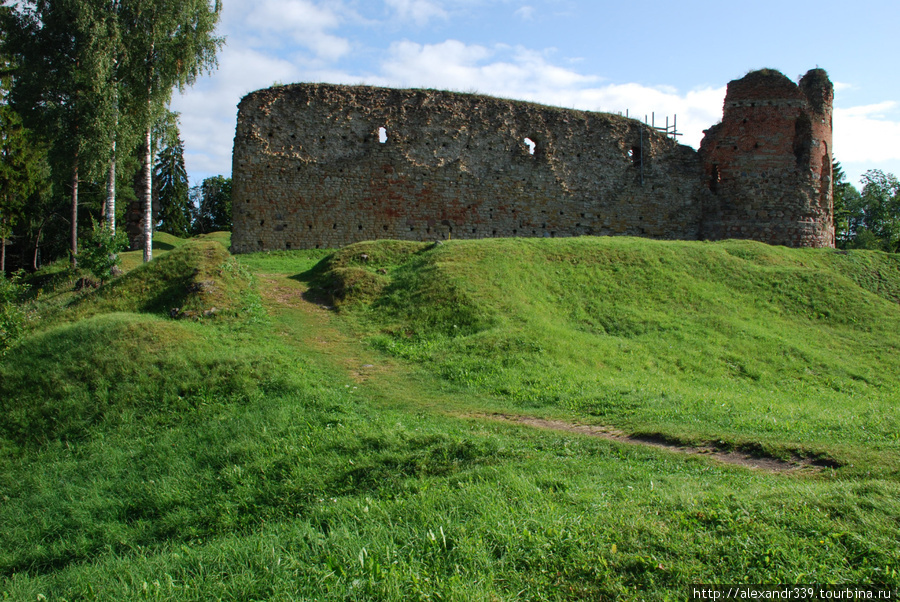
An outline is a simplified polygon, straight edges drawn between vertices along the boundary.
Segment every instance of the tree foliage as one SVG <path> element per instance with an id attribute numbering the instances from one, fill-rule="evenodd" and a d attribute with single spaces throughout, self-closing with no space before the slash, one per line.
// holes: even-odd
<path id="1" fill-rule="evenodd" d="M 198 208 L 198 215 L 195 224 L 195 231 L 202 233 L 218 231 L 230 231 L 232 227 L 232 207 L 231 203 L 232 187 L 232 180 L 221 175 L 205 178 L 201 185 L 192 189 L 192 195 L 195 203 Z"/>
<path id="2" fill-rule="evenodd" d="M 15 174 L 34 174 L 53 185 L 42 185 L 39 199 L 34 191 L 25 203 L 23 194 L 6 197 L 0 210 L 6 213 L 6 230 L 16 229 L 19 265 L 26 265 L 26 247 L 33 250 L 33 266 L 38 266 L 41 246 L 53 257 L 66 250 L 64 226 L 68 226 L 71 256 L 78 254 L 78 226 L 103 215 L 113 230 L 118 206 L 137 189 L 132 175 L 140 162 L 146 166 L 143 189 L 147 191 L 145 201 L 152 200 L 153 143 L 134 161 L 138 137 L 146 141 L 152 125 L 164 112 L 174 87 L 190 85 L 202 72 L 212 69 L 222 39 L 213 34 L 222 5 L 217 0 L 21 0 L 0 6 L 0 57 L 9 95 L 4 94 L 0 104 L 20 114 L 23 127 L 32 131 L 32 148 L 47 147 L 46 169 L 15 169 Z M 14 210 L 22 207 L 14 226 L 12 220 Z M 14 123 L 4 115 L 2 123 Z M 79 204 L 86 210 L 79 215 Z M 51 179 L 45 177 L 49 168 Z"/>
<path id="3" fill-rule="evenodd" d="M 67 183 L 71 201 L 70 226 L 71 255 L 74 263 L 77 254 L 78 194 L 80 180 L 96 178 L 107 169 L 114 136 L 114 107 L 109 94 L 114 57 L 112 51 L 116 31 L 106 0 L 22 0 L 16 10 L 4 11 L 4 50 L 14 56 L 14 83 L 9 100 L 22 116 L 26 124 L 50 144 L 50 162 L 59 187 Z"/>
<path id="4" fill-rule="evenodd" d="M 143 244 L 145 261 L 152 259 L 152 180 L 150 176 L 152 159 L 152 124 L 170 99 L 174 88 L 192 84 L 200 74 L 216 66 L 216 53 L 224 40 L 213 35 L 222 4 L 217 0 L 211 5 L 208 0 L 119 0 L 119 13 L 123 42 L 129 53 L 128 67 L 122 72 L 128 84 L 133 112 L 145 133 L 145 172 L 147 176 L 144 193 L 144 227 Z"/>
<path id="5" fill-rule="evenodd" d="M 183 144 L 177 124 L 177 115 L 172 114 L 170 126 L 163 140 L 164 145 L 158 153 L 154 169 L 153 182 L 159 205 L 159 230 L 181 237 L 186 237 L 191 234 L 194 217 L 193 205 L 190 198 L 190 188 L 183 156 Z"/>
<path id="6" fill-rule="evenodd" d="M 91 233 L 82 241 L 81 267 L 88 270 L 103 283 L 111 278 L 119 263 L 118 253 L 127 246 L 127 239 L 121 230 L 113 232 L 106 221 L 99 222 L 94 221 Z"/>
<path id="7" fill-rule="evenodd" d="M 834 160 L 832 165 L 833 183 L 833 212 L 835 232 L 836 246 L 840 248 L 846 248 L 850 243 L 853 237 L 850 227 L 850 207 L 858 206 L 859 192 L 847 179 L 840 162 Z"/>
<path id="8" fill-rule="evenodd" d="M 29 197 L 36 193 L 41 193 L 48 183 L 48 171 L 46 165 L 46 151 L 42 143 L 25 127 L 19 113 L 7 102 L 11 79 L 5 74 L 0 80 L 0 275 L 5 274 L 6 258 L 6 247 L 13 228 L 22 218 L 25 213 L 26 203 Z M 2 69 L 4 74 L 9 72 L 11 66 L 8 60 L 2 59 Z"/>
<path id="9" fill-rule="evenodd" d="M 892 174 L 877 170 L 869 170 L 861 177 L 862 189 L 860 193 L 847 195 L 843 200 L 845 206 L 842 210 L 846 212 L 846 248 L 862 248 L 880 250 L 891 252 L 900 252 L 900 181 Z"/>

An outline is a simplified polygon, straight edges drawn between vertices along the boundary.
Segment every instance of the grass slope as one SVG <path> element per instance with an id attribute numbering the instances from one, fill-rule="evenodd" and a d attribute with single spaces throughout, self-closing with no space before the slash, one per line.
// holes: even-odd
<path id="1" fill-rule="evenodd" d="M 623 238 L 449 243 L 439 246 L 386 242 L 354 246 L 330 255 L 319 251 L 259 254 L 232 259 L 195 240 L 95 292 L 57 294 L 48 289 L 31 307 L 43 320 L 0 363 L 0 593 L 9 599 L 208 600 L 506 600 L 521 599 L 682 600 L 690 583 L 750 582 L 899 584 L 900 490 L 896 470 L 897 299 L 900 282 L 896 258 L 884 254 L 786 250 L 748 243 L 660 243 Z M 840 460 L 836 469 L 776 474 L 571 433 L 540 430 L 476 417 L 494 412 L 550 416 L 687 440 L 717 439 L 778 454 L 821 454 Z M 216 319 L 171 319 L 169 306 L 210 307 L 191 282 L 219 292 Z M 308 299 L 341 308 L 330 313 Z"/>
<path id="2" fill-rule="evenodd" d="M 429 366 L 451 384 L 494 397 L 500 409 L 563 416 L 688 442 L 714 441 L 737 447 L 760 446 L 776 456 L 827 455 L 848 466 L 865 459 L 867 467 L 894 473 L 900 459 L 897 404 L 900 399 L 900 263 L 895 256 L 873 253 L 839 253 L 832 250 L 791 250 L 743 240 L 720 243 L 663 242 L 621 238 L 583 238 L 551 241 L 516 239 L 419 246 L 416 251 L 381 262 L 371 246 L 346 248 L 328 260 L 316 282 L 326 291 L 337 270 L 371 271 L 381 281 L 356 299 L 352 290 L 341 301 L 378 347 Z"/>

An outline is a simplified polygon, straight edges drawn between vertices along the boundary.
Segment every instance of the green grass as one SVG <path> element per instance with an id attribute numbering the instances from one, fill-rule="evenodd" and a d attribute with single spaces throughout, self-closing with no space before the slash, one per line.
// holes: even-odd
<path id="1" fill-rule="evenodd" d="M 717 441 L 736 447 L 757 443 L 775 455 L 828 455 L 847 466 L 865 460 L 866 468 L 895 473 L 900 454 L 897 405 L 900 397 L 900 319 L 895 287 L 900 280 L 900 264 L 894 256 L 875 253 L 838 254 L 831 250 L 789 250 L 741 240 L 715 244 L 584 238 L 553 241 L 513 240 L 454 243 L 424 248 L 381 270 L 387 273 L 377 298 L 345 299 L 342 307 L 376 347 L 425 365 L 455 387 L 492 397 L 503 410 L 561 416 L 684 441 Z M 360 252 L 350 246 L 328 262 L 351 265 Z M 330 274 L 313 274 L 321 289 Z"/>
<path id="2" fill-rule="evenodd" d="M 629 239 L 455 241 L 438 246 L 388 242 L 349 247 L 339 252 L 297 251 L 230 257 L 209 241 L 189 241 L 98 290 L 75 295 L 48 289 L 30 305 L 38 323 L 0 363 L 0 595 L 14 600 L 347 600 L 684 600 L 690 583 L 860 583 L 899 586 L 900 486 L 897 475 L 898 261 L 886 254 L 779 249 L 747 242 L 667 243 Z M 775 455 L 818 454 L 838 460 L 836 468 L 780 474 L 722 464 L 708 458 L 477 418 L 493 412 L 550 417 L 691 441 L 718 440 Z M 169 310 L 173 303 L 228 307 L 214 316 L 173 320 Z"/>

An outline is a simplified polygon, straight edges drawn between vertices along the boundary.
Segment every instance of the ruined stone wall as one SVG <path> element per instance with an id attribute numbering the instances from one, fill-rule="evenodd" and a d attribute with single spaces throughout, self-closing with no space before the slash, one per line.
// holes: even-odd
<path id="1" fill-rule="evenodd" d="M 750 76 L 730 84 L 723 122 L 710 130 L 699 154 L 638 121 L 615 115 L 562 109 L 477 95 L 425 90 L 406 90 L 314 84 L 282 86 L 251 93 L 240 104 L 233 160 L 233 252 L 336 247 L 358 241 L 386 238 L 414 240 L 524 236 L 629 235 L 676 239 L 741 237 L 797 246 L 832 245 L 830 169 L 830 99 L 819 77 L 797 86 L 783 77 L 758 81 Z M 753 111 L 757 95 L 765 111 Z"/>
<path id="2" fill-rule="evenodd" d="M 482 96 L 425 90 L 406 90 L 302 84 L 263 90 L 249 95 L 241 102 L 235 145 L 233 173 L 234 251 L 336 247 L 357 241 L 384 238 L 418 240 L 523 236 L 571 236 L 589 234 L 625 234 L 662 238 L 697 239 L 700 225 L 702 166 L 694 150 L 678 144 L 637 121 L 613 115 L 560 109 Z M 526 139 L 535 145 L 532 155 Z"/>
<path id="3" fill-rule="evenodd" d="M 705 204 L 702 237 L 708 239 L 747 238 L 789 246 L 834 246 L 831 168 L 832 120 L 833 88 L 824 71 L 817 69 L 809 72 L 801 79 L 799 86 L 777 71 L 765 70 L 755 72 L 728 84 L 722 122 L 707 131 L 700 150 L 711 195 Z"/>

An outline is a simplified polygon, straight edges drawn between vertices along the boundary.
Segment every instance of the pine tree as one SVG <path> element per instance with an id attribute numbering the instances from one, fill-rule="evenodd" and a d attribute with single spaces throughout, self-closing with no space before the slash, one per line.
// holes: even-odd
<path id="1" fill-rule="evenodd" d="M 183 145 L 177 123 L 173 123 L 165 141 L 165 145 L 158 154 L 154 170 L 153 183 L 159 203 L 159 221 L 158 230 L 182 237 L 186 237 L 190 235 L 194 218 L 190 196 L 190 188 L 183 156 Z"/>
<path id="2" fill-rule="evenodd" d="M 77 258 L 79 185 L 83 179 L 92 179 L 105 172 L 114 135 L 113 105 L 108 91 L 112 71 L 111 24 L 107 0 L 23 0 L 17 9 L 3 12 L 4 48 L 14 57 L 13 84 L 10 100 L 28 126 L 50 143 L 50 160 L 56 181 L 68 183 L 71 201 L 70 250 L 73 264 Z"/>
<path id="3" fill-rule="evenodd" d="M 46 173 L 46 153 L 42 144 L 24 127 L 21 117 L 7 101 L 11 83 L 12 64 L 5 55 L 0 55 L 0 137 L 0 277 L 4 276 L 6 269 L 6 248 L 14 227 L 24 214 L 26 199 L 34 192 L 45 185 Z"/>

